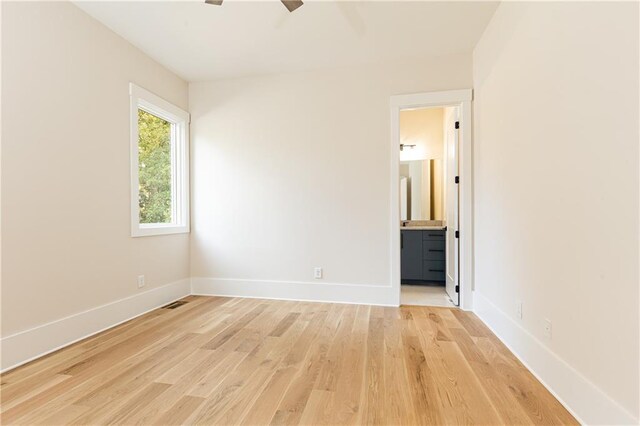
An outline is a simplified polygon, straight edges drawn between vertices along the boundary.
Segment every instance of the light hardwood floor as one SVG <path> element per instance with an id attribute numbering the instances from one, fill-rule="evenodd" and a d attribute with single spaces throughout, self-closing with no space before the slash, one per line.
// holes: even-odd
<path id="1" fill-rule="evenodd" d="M 179 309 L 159 309 L 2 375 L 1 394 L 2 424 L 304 424 L 313 425 L 364 424 L 411 425 L 426 424 L 577 424 L 574 419 L 473 314 L 450 308 L 416 307 L 387 308 L 370 306 L 192 296 Z"/>

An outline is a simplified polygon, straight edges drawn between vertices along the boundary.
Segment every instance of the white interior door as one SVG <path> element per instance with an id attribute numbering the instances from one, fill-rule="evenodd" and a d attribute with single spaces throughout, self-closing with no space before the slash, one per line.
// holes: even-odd
<path id="1" fill-rule="evenodd" d="M 459 294 L 457 287 L 459 283 L 459 238 L 456 238 L 456 233 L 459 229 L 459 184 L 456 183 L 456 178 L 459 170 L 458 163 L 458 150 L 459 130 L 456 129 L 459 115 L 458 107 L 450 107 L 445 110 L 446 148 L 446 183 L 445 187 L 446 209 L 446 291 L 454 304 L 459 305 Z"/>

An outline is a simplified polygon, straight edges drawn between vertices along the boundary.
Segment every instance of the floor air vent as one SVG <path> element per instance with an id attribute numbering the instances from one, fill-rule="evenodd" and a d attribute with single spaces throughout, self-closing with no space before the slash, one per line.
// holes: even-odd
<path id="1" fill-rule="evenodd" d="M 162 307 L 162 309 L 175 309 L 189 302 L 185 301 L 176 301 Z"/>

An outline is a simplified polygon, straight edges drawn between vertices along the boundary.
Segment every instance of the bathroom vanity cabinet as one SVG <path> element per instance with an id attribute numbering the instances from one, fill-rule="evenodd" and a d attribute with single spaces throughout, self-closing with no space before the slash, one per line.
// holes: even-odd
<path id="1" fill-rule="evenodd" d="M 404 229 L 401 232 L 401 277 L 402 281 L 440 282 L 445 282 L 445 229 L 430 230 Z"/>

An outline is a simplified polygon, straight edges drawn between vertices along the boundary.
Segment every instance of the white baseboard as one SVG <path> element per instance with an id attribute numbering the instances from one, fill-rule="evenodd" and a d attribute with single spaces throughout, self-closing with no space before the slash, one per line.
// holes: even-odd
<path id="1" fill-rule="evenodd" d="M 91 309 L 23 331 L 4 337 L 0 340 L 2 355 L 0 371 L 6 371 L 112 327 L 176 300 L 191 294 L 190 279 L 187 278 Z"/>
<path id="2" fill-rule="evenodd" d="M 392 306 L 399 306 L 399 291 L 389 286 L 325 283 L 258 280 L 251 280 L 220 278 L 201 278 L 194 277 L 192 281 L 192 294 L 199 295 L 256 298 L 305 301 Z"/>
<path id="3" fill-rule="evenodd" d="M 581 424 L 594 425 L 638 425 L 638 420 L 589 380 L 563 360 L 535 337 L 497 307 L 485 297 L 476 291 L 474 295 L 474 312 L 527 368 L 571 413 Z"/>

